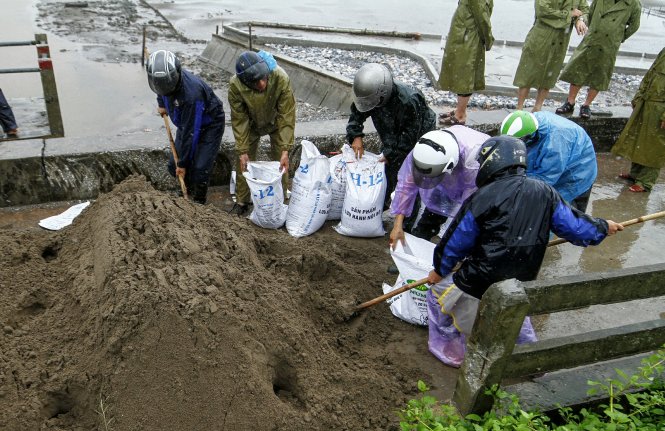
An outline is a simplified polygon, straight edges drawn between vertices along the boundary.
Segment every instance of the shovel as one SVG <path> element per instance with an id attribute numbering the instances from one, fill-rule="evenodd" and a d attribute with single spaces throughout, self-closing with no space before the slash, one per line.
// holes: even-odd
<path id="1" fill-rule="evenodd" d="M 359 312 L 366 308 L 370 307 L 402 293 L 426 283 L 428 279 L 424 278 L 405 285 L 397 289 L 356 306 L 354 310 L 350 313 L 350 317 L 354 317 Z M 665 210 L 622 222 L 620 224 L 625 227 L 651 220 L 663 217 L 665 216 Z M 548 243 L 548 247 L 561 244 L 568 241 L 562 238 L 558 238 Z M 452 271 L 455 271 L 459 265 L 458 266 Z"/>
<path id="2" fill-rule="evenodd" d="M 163 114 L 162 113 L 162 117 L 164 121 L 169 139 L 171 151 L 174 158 L 175 166 L 177 167 L 179 159 L 176 150 L 175 145 L 170 126 L 169 120 L 167 115 Z M 188 195 L 187 194 L 187 189 L 182 175 L 178 175 L 178 178 L 184 198 L 187 199 Z"/>

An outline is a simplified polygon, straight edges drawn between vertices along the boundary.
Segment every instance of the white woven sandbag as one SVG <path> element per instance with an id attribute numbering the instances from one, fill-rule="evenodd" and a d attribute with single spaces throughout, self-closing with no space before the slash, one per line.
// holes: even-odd
<path id="1" fill-rule="evenodd" d="M 326 221 L 332 197 L 331 190 L 332 181 L 330 173 L 330 160 L 325 156 L 320 154 L 319 150 L 312 142 L 304 140 L 300 143 L 302 148 L 300 163 L 292 181 L 291 192 L 286 220 L 287 231 L 294 237 L 301 237 L 309 235 L 317 231 Z"/>
<path id="2" fill-rule="evenodd" d="M 358 237 L 375 237 L 384 235 L 382 216 L 384 199 L 387 186 L 384 171 L 385 163 L 378 161 L 380 157 L 373 153 L 365 152 L 362 158 L 346 164 L 347 168 L 347 183 L 342 214 L 340 223 L 333 228 L 342 235 Z"/>
<path id="3" fill-rule="evenodd" d="M 342 148 L 341 153 L 330 158 L 330 172 L 332 180 L 331 188 L 332 198 L 329 212 L 328 213 L 327 220 L 340 220 L 342 214 L 346 189 L 346 166 L 347 162 L 355 160 L 354 152 L 348 144 L 344 144 Z"/>
<path id="4" fill-rule="evenodd" d="M 284 225 L 286 219 L 287 207 L 284 203 L 284 194 L 281 180 L 282 178 L 279 162 L 273 161 L 269 162 L 248 162 L 248 171 L 243 173 L 250 190 L 253 206 L 253 210 L 249 218 L 252 222 L 261 227 L 271 229 L 278 229 Z"/>

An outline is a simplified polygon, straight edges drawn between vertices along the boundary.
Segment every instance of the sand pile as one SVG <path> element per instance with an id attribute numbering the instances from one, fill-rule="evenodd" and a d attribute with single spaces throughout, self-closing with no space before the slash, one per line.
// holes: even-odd
<path id="1" fill-rule="evenodd" d="M 347 238 L 328 231 L 297 240 L 282 231 L 267 231 L 211 206 L 199 206 L 154 189 L 142 178 L 130 178 L 92 204 L 72 225 L 62 231 L 1 231 L 0 327 L 0 429 L 103 429 L 101 400 L 113 430 L 323 430 L 392 429 L 398 422 L 394 413 L 415 391 L 416 380 L 430 376 L 421 361 L 426 360 L 426 329 L 400 322 L 382 304 L 345 323 L 346 303 L 378 297 L 389 259 L 385 238 L 373 240 Z"/>

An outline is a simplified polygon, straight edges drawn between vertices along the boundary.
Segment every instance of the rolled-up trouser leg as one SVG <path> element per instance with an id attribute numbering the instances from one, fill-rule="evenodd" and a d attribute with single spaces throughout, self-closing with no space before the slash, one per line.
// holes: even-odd
<path id="1" fill-rule="evenodd" d="M 657 180 L 660 172 L 660 168 L 649 167 L 632 162 L 631 165 L 631 169 L 630 173 L 635 179 L 636 184 L 641 186 L 650 191 L 653 187 Z"/>

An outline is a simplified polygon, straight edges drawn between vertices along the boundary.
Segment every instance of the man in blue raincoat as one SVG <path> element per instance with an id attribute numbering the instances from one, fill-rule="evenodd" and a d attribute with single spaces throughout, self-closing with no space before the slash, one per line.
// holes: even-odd
<path id="1" fill-rule="evenodd" d="M 597 164 L 595 151 L 591 140 L 585 130 L 575 123 L 551 112 L 541 111 L 534 113 L 515 111 L 506 117 L 502 123 L 499 133 L 519 137 L 527 146 L 527 176 L 539 179 L 554 187 L 568 204 L 582 212 L 586 211 L 592 187 L 597 175 Z"/>

